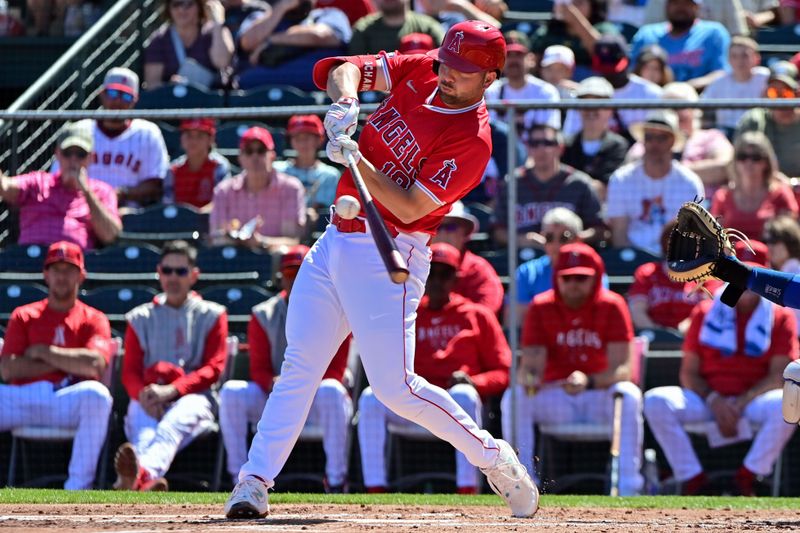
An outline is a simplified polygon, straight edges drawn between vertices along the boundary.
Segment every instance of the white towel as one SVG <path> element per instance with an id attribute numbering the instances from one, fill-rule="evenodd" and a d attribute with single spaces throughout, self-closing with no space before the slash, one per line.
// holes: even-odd
<path id="1" fill-rule="evenodd" d="M 725 287 L 715 293 L 714 301 L 703 322 L 699 336 L 699 340 L 702 344 L 719 350 L 725 357 L 738 353 L 736 329 L 736 309 L 727 306 L 720 301 L 720 297 Z M 759 357 L 770 348 L 774 314 L 773 304 L 762 297 L 758 306 L 752 314 L 746 326 L 745 333 L 745 345 L 743 351 L 746 356 Z"/>

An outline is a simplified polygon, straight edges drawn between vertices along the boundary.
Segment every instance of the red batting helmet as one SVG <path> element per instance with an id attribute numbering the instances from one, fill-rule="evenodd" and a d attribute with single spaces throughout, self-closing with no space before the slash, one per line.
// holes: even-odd
<path id="1" fill-rule="evenodd" d="M 470 73 L 474 72 L 500 70 L 504 67 L 506 55 L 506 42 L 501 32 L 492 25 L 480 21 L 470 20 L 453 25 L 448 31 L 440 48 L 429 51 L 427 55 L 458 71 Z"/>

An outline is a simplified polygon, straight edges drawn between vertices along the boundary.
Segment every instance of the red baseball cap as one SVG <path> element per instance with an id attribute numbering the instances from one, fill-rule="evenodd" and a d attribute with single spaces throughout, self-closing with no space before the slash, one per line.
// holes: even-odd
<path id="1" fill-rule="evenodd" d="M 306 255 L 310 249 L 308 246 L 302 245 L 297 245 L 290 248 L 280 259 L 280 270 L 282 271 L 288 268 L 295 267 L 299 267 L 302 263 Z"/>
<path id="2" fill-rule="evenodd" d="M 180 131 L 199 131 L 207 133 L 212 136 L 216 136 L 216 120 L 209 118 L 197 118 L 195 119 L 186 119 L 181 121 L 180 126 Z"/>
<path id="3" fill-rule="evenodd" d="M 436 45 L 433 39 L 430 35 L 423 33 L 411 33 L 402 37 L 399 44 L 398 51 L 403 54 L 424 53 L 436 47 Z"/>
<path id="4" fill-rule="evenodd" d="M 597 273 L 598 267 L 602 260 L 594 249 L 583 243 L 571 243 L 561 247 L 555 269 L 557 276 L 578 275 L 588 275 L 593 276 Z"/>
<path id="5" fill-rule="evenodd" d="M 630 63 L 628 56 L 628 44 L 623 35 L 609 34 L 605 34 L 600 37 L 595 44 L 592 57 L 592 69 L 597 72 L 603 75 L 617 74 L 626 70 Z"/>
<path id="6" fill-rule="evenodd" d="M 84 263 L 84 256 L 82 250 L 77 244 L 65 241 L 60 241 L 50 245 L 45 259 L 44 268 L 46 269 L 52 264 L 59 262 L 63 262 L 74 265 L 79 268 L 81 272 L 85 272 Z"/>
<path id="7" fill-rule="evenodd" d="M 767 267 L 769 262 L 769 251 L 767 245 L 759 241 L 754 240 L 750 240 L 749 244 L 752 250 L 748 249 L 744 241 L 737 241 L 734 246 L 734 250 L 737 258 L 744 263 L 750 266 L 761 267 Z"/>
<path id="8" fill-rule="evenodd" d="M 296 115 L 291 117 L 288 123 L 287 132 L 290 136 L 299 133 L 309 133 L 314 134 L 320 137 L 324 137 L 324 129 L 321 119 L 315 115 Z"/>
<path id="9" fill-rule="evenodd" d="M 239 148 L 243 149 L 246 144 L 251 141 L 257 141 L 261 143 L 269 150 L 274 150 L 275 146 L 273 138 L 269 131 L 261 127 L 251 127 L 243 133 L 240 139 Z"/>
<path id="10" fill-rule="evenodd" d="M 461 254 L 456 248 L 449 244 L 441 242 L 439 243 L 435 243 L 431 245 L 431 253 L 432 251 L 431 263 L 441 263 L 452 267 L 457 270 L 459 268 L 461 260 Z"/>

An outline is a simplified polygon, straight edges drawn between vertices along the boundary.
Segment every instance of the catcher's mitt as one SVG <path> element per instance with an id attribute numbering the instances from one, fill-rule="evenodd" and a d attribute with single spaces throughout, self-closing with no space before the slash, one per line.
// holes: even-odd
<path id="1" fill-rule="evenodd" d="M 727 255 L 733 255 L 733 248 L 727 230 L 697 201 L 684 203 L 677 214 L 677 224 L 670 234 L 667 255 L 668 274 L 672 280 L 680 282 L 694 281 L 702 282 L 711 277 L 716 277 L 716 263 Z"/>

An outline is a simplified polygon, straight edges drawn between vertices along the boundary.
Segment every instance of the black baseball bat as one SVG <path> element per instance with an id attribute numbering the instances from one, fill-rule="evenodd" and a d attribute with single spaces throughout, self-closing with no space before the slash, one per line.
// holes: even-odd
<path id="1" fill-rule="evenodd" d="M 366 186 L 351 152 L 347 150 L 343 150 L 357 190 L 362 202 L 368 223 L 370 227 L 374 241 L 392 282 L 399 284 L 405 283 L 409 275 L 407 263 L 400 253 L 393 238 L 389 233 L 384 221 L 379 212 Z"/>

